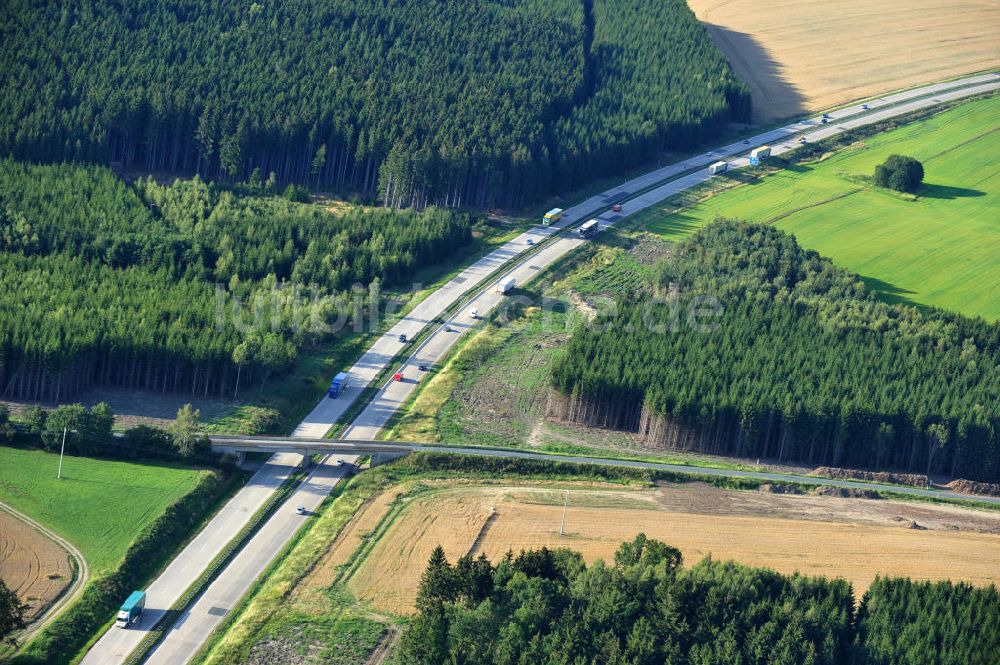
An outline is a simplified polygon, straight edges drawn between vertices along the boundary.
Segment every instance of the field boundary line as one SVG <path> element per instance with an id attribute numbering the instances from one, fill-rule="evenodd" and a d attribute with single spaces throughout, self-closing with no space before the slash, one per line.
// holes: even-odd
<path id="1" fill-rule="evenodd" d="M 958 144 L 952 146 L 940 152 L 933 154 L 923 160 L 925 161 L 931 161 L 970 144 L 980 140 L 1000 130 L 1000 127 L 994 127 L 988 131 L 968 139 Z"/>
<path id="2" fill-rule="evenodd" d="M 57 617 L 59 613 L 80 596 L 90 578 L 90 570 L 86 559 L 80 551 L 68 540 L 24 513 L 1 501 L 0 509 L 11 515 L 47 537 L 66 551 L 74 565 L 74 575 L 70 585 L 60 593 L 38 618 L 34 621 L 22 632 L 13 636 L 22 644 L 25 643 Z"/>
<path id="3" fill-rule="evenodd" d="M 865 188 L 859 187 L 823 200 L 817 201 L 811 204 L 795 208 L 784 212 L 774 217 L 768 219 L 763 223 L 771 224 L 803 211 L 820 207 L 833 202 L 844 199 L 855 194 L 865 191 Z"/>

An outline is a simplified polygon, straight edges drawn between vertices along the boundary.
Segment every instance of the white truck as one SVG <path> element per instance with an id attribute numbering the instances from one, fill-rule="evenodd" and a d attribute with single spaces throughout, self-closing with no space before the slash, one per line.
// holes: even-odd
<path id="1" fill-rule="evenodd" d="M 708 170 L 711 175 L 715 175 L 727 171 L 728 167 L 728 163 L 724 161 L 719 161 L 710 165 Z"/>
<path id="2" fill-rule="evenodd" d="M 750 157 L 755 158 L 761 160 L 768 158 L 771 154 L 771 146 L 761 146 L 754 149 L 750 152 Z"/>
<path id="3" fill-rule="evenodd" d="M 502 294 L 506 294 L 510 292 L 515 288 L 516 284 L 516 280 L 512 277 L 508 277 L 497 284 L 496 292 Z"/>

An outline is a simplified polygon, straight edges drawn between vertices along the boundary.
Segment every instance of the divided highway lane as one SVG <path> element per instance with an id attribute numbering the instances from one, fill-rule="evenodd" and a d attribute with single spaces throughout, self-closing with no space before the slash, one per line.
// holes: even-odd
<path id="1" fill-rule="evenodd" d="M 122 663 L 180 596 L 200 575 L 252 516 L 290 475 L 301 460 L 301 456 L 292 452 L 275 454 L 251 479 L 211 520 L 208 524 L 146 589 L 146 607 L 140 626 L 123 630 L 112 626 L 93 646 L 82 661 L 83 665 L 108 665 Z"/>
<path id="2" fill-rule="evenodd" d="M 796 135 L 803 135 L 813 142 L 834 136 L 854 128 L 895 117 L 944 102 L 1000 89 L 1000 76 L 972 77 L 978 85 L 967 87 L 952 86 L 932 99 L 915 91 L 888 96 L 880 100 L 883 110 L 877 110 L 875 101 L 869 104 L 870 110 L 859 113 L 847 109 L 833 113 L 825 125 L 818 119 L 783 127 L 749 139 L 747 144 L 739 143 L 659 170 L 660 173 L 676 172 L 680 177 L 650 189 L 624 202 L 621 213 L 605 212 L 597 217 L 602 231 L 627 217 L 711 179 L 705 166 L 719 159 L 723 152 L 747 151 L 754 146 L 772 144 L 772 155 L 784 154 L 799 147 Z M 476 323 L 467 312 L 473 307 L 481 313 L 489 312 L 503 300 L 504 296 L 489 288 L 432 333 L 401 366 L 404 381 L 388 381 L 341 437 L 350 440 L 375 440 L 383 428 L 415 391 L 426 374 L 418 369 L 421 365 L 432 367 L 445 358 L 448 352 Z M 555 262 L 588 240 L 569 235 L 555 240 L 536 254 L 512 267 L 502 278 L 512 277 L 522 286 Z M 630 192 L 642 191 L 643 186 L 631 184 L 647 180 L 644 176 L 603 197 L 609 202 L 619 201 Z M 732 170 L 749 166 L 749 158 L 745 155 L 728 160 Z M 837 121 L 835 114 L 840 114 L 843 119 Z"/>
<path id="3" fill-rule="evenodd" d="M 150 664 L 179 665 L 189 662 L 204 642 L 286 545 L 291 536 L 298 531 L 319 507 L 340 480 L 344 478 L 357 458 L 328 456 L 318 465 L 292 495 L 260 529 L 238 554 L 238 560 L 225 567 L 205 591 L 177 620 L 145 661 Z M 301 515 L 294 509 L 301 505 L 306 513 Z M 344 459 L 344 466 L 337 465 L 338 459 Z"/>
<path id="4" fill-rule="evenodd" d="M 413 338 L 444 311 L 478 287 L 480 281 L 510 262 L 510 274 L 522 284 L 584 241 L 573 237 L 558 238 L 524 262 L 514 261 L 528 249 L 528 237 L 540 244 L 560 229 L 583 220 L 598 210 L 624 201 L 625 214 L 632 214 L 688 187 L 704 180 L 706 175 L 693 172 L 721 158 L 734 155 L 760 144 L 776 144 L 820 123 L 819 117 L 787 126 L 733 144 L 651 172 L 595 196 L 567 210 L 563 220 L 549 228 L 535 227 L 478 261 L 426 299 L 373 344 L 351 370 L 353 384 L 339 400 L 322 399 L 293 435 L 302 438 L 322 437 L 358 397 L 363 387 L 378 375 L 404 346 L 397 339 L 400 332 Z M 91 649 L 83 663 L 121 663 L 159 617 L 197 577 L 281 483 L 302 457 L 289 452 L 274 456 L 147 589 L 147 612 L 141 629 L 122 630 L 111 628 Z M 239 555 L 239 575 L 226 569 L 203 596 L 210 603 L 216 598 L 221 604 L 206 605 L 199 600 L 192 609 L 194 620 L 186 619 L 169 633 L 155 653 L 169 654 L 174 662 L 185 662 L 208 633 L 195 633 L 185 626 L 225 613 L 231 599 L 239 597 L 266 568 L 276 544 L 288 542 L 304 522 L 286 517 L 287 507 L 301 503 L 318 505 L 340 478 L 330 471 L 331 457 L 321 463 L 314 476 L 316 483 L 294 494 L 248 543 L 246 552 L 260 551 L 260 555 Z M 406 364 L 406 382 L 392 382 L 385 386 L 352 425 L 348 433 L 354 441 L 378 432 L 413 390 L 420 377 L 415 370 L 417 364 L 438 362 L 473 322 L 463 318 L 471 306 L 485 312 L 497 305 L 501 297 L 488 289 L 450 319 L 455 332 L 447 334 L 441 326 Z M 907 112 L 887 107 L 945 92 L 956 98 L 996 88 L 987 86 L 965 93 L 968 86 L 998 81 L 997 74 L 987 74 L 902 92 L 869 102 L 870 111 L 860 111 L 858 106 L 831 112 L 838 126 L 857 115 L 874 118 L 879 109 L 886 109 L 887 118 Z M 603 227 L 614 223 L 625 215 L 605 213 L 600 216 Z M 932 105 L 938 102 L 924 99 L 915 108 Z M 678 182 L 665 182 L 683 176 Z"/>
<path id="5" fill-rule="evenodd" d="M 346 394 L 337 400 L 323 399 L 292 436 L 323 437 L 357 398 L 362 389 L 386 368 L 390 360 L 406 347 L 397 340 L 401 333 L 412 339 L 429 323 L 470 292 L 487 276 L 529 249 L 527 241 L 530 237 L 536 244 L 551 237 L 556 231 L 577 223 L 616 203 L 622 203 L 623 213 L 606 212 L 598 216 L 603 228 L 708 179 L 706 167 L 717 160 L 729 158 L 735 169 L 748 166 L 747 156 L 732 158 L 756 146 L 774 144 L 773 154 L 779 155 L 798 146 L 791 141 L 805 132 L 814 141 L 860 126 L 900 115 L 945 101 L 983 92 L 1000 87 L 1000 74 L 990 73 L 927 86 L 882 97 L 867 103 L 868 109 L 855 105 L 830 112 L 827 125 L 822 123 L 822 115 L 799 122 L 792 123 L 652 171 L 592 197 L 566 210 L 562 220 L 551 227 L 536 227 L 514 239 L 474 264 L 429 297 L 377 341 L 350 371 L 352 386 Z M 398 386 L 384 385 L 380 396 L 386 400 L 369 408 L 345 431 L 344 438 L 359 439 L 372 438 L 406 396 Z M 558 239 L 504 275 L 513 277 L 522 284 L 583 241 L 565 236 Z M 456 331 L 449 336 L 456 339 L 474 323 L 467 315 L 468 308 L 474 307 L 484 314 L 500 301 L 495 294 L 486 292 L 448 322 Z M 438 340 L 427 340 L 418 350 L 417 361 L 404 364 L 405 386 L 420 381 L 413 371 L 421 363 L 432 364 L 440 358 L 434 351 L 451 347 Z"/>

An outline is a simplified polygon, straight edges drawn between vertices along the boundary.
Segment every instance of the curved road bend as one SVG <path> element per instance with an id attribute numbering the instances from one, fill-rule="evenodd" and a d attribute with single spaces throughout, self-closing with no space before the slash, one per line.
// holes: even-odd
<path id="1" fill-rule="evenodd" d="M 585 240 L 569 237 L 556 240 L 526 261 L 518 263 L 514 260 L 527 249 L 528 237 L 538 242 L 614 202 L 625 201 L 623 214 L 601 216 L 602 225 L 607 226 L 707 179 L 706 173 L 692 173 L 674 182 L 660 184 L 756 145 L 774 144 L 774 155 L 795 145 L 777 145 L 804 132 L 813 140 L 946 101 L 1000 89 L 1000 74 L 985 74 L 896 93 L 868 102 L 869 110 L 851 107 L 831 112 L 832 122 L 822 126 L 820 116 L 765 132 L 747 140 L 749 145 L 737 142 L 700 156 L 658 169 L 595 196 L 567 210 L 561 223 L 547 228 L 535 227 L 482 258 L 435 292 L 377 340 L 350 370 L 354 384 L 339 400 L 323 399 L 292 434 L 304 438 L 322 437 L 357 398 L 362 388 L 383 370 L 404 345 L 397 341 L 400 332 L 412 338 L 451 305 L 476 287 L 482 279 L 506 263 L 515 263 L 509 273 L 523 283 Z M 232 517 L 228 504 L 147 589 L 147 618 L 139 629 L 120 630 L 113 627 L 88 651 L 84 664 L 121 663 L 165 609 L 172 605 L 257 509 L 244 509 L 239 525 L 228 524 Z M 152 654 L 148 662 L 185 663 L 229 610 L 224 604 L 207 607 L 199 599 Z M 407 382 L 389 382 L 354 422 L 344 438 L 371 439 L 416 386 L 419 378 L 410 370 Z M 290 452 L 272 457 L 245 488 L 230 503 L 262 505 L 280 484 L 276 480 L 302 458 Z M 280 548 L 270 558 L 263 556 L 246 566 L 241 552 L 238 564 L 230 565 L 209 588 L 203 598 L 223 597 L 218 582 L 227 577 L 229 568 L 240 568 L 240 596 L 265 569 Z M 471 326 L 468 321 L 459 321 L 466 310 L 453 317 L 460 326 L 455 333 L 444 333 L 443 326 L 420 347 L 430 363 L 437 362 Z M 282 545 L 295 535 L 303 520 L 284 520 L 284 507 L 247 544 L 250 549 L 258 539 L 272 539 L 272 529 L 281 533 Z M 316 498 L 310 494 L 331 491 L 340 476 L 328 469 L 316 470 L 316 483 L 293 493 L 286 506 Z M 484 312 L 499 303 L 499 297 L 487 290 L 474 305 Z M 335 462 L 328 456 L 319 467 L 328 467 Z M 188 552 L 199 541 L 198 551 Z M 406 366 L 417 361 L 412 356 Z M 635 193 L 650 189 L 639 197 Z"/>

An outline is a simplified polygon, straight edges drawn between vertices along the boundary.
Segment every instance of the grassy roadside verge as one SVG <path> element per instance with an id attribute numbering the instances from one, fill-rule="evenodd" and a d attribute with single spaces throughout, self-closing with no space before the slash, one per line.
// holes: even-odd
<path id="1" fill-rule="evenodd" d="M 172 504 L 156 519 L 144 528 L 125 554 L 119 566 L 88 583 L 79 599 L 65 610 L 51 623 L 23 647 L 10 662 L 15 665 L 33 665 L 43 663 L 65 663 L 78 662 L 101 633 L 112 623 L 115 611 L 122 600 L 134 589 L 141 588 L 158 574 L 242 484 L 243 474 L 231 469 L 213 470 L 204 476 L 196 487 Z"/>
<path id="2" fill-rule="evenodd" d="M 197 663 L 238 663 L 244 661 L 257 636 L 271 623 L 279 620 L 289 610 L 286 606 L 289 596 L 300 582 L 312 569 L 328 547 L 366 501 L 384 488 L 388 478 L 394 477 L 390 466 L 377 468 L 352 477 L 346 482 L 339 484 L 320 508 L 319 514 L 308 528 L 301 530 L 226 618 L 201 649 L 192 662 Z M 341 618 L 356 619 L 363 617 L 351 616 Z M 342 613 L 345 608 L 336 608 Z"/>
<path id="3" fill-rule="evenodd" d="M 265 504 L 260 507 L 236 535 L 210 563 L 201 574 L 168 609 L 155 628 L 150 631 L 124 661 L 125 665 L 137 665 L 142 662 L 161 640 L 177 619 L 211 583 L 265 522 L 280 506 L 306 475 L 301 471 L 293 474 L 271 495 Z"/>
<path id="4" fill-rule="evenodd" d="M 415 291 L 390 290 L 383 294 L 386 301 L 404 302 L 403 307 L 391 317 L 379 321 L 379 329 L 358 331 L 348 328 L 324 344 L 300 353 L 291 372 L 249 392 L 253 396 L 224 410 L 222 414 L 205 422 L 205 431 L 216 434 L 288 434 L 312 409 L 329 387 L 330 378 L 339 371 L 352 365 L 377 338 L 431 294 L 471 264 L 519 234 L 526 228 L 526 224 L 487 224 L 480 227 L 480 232 L 464 250 L 456 253 L 444 263 L 427 267 L 414 276 L 413 282 L 420 287 Z"/>
<path id="5" fill-rule="evenodd" d="M 660 221 L 668 210 L 673 212 L 723 191 L 783 170 L 794 170 L 797 166 L 823 160 L 869 136 L 931 118 L 953 108 L 966 105 L 993 95 L 984 95 L 927 109 L 876 125 L 863 127 L 826 141 L 808 145 L 762 168 L 742 170 L 684 193 L 628 219 L 552 267 L 543 277 L 552 284 L 541 286 L 535 296 L 572 291 L 589 296 L 619 295 L 634 287 L 635 279 L 644 266 L 638 266 L 628 255 L 629 247 L 647 237 L 678 239 L 694 230 L 677 223 L 665 229 Z M 530 326 L 533 313 L 529 309 L 524 315 L 528 322 L 516 321 L 501 328 L 487 328 L 453 348 L 439 368 L 417 390 L 390 423 L 383 438 L 395 440 L 426 441 L 502 445 L 516 442 L 523 448 L 525 431 L 512 431 L 507 420 L 497 432 L 510 440 L 479 440 L 475 426 L 456 427 L 457 422 L 476 420 L 488 421 L 493 405 L 462 412 L 461 404 L 483 404 L 483 395 L 477 393 L 474 383 L 493 382 L 494 401 L 502 404 L 502 383 L 492 377 L 526 376 L 538 368 L 523 366 L 521 359 L 542 351 L 527 350 L 519 357 L 511 352 L 511 347 L 542 344 L 547 336 L 526 334 L 523 329 Z M 581 432 L 545 422 L 548 436 L 531 443 L 541 452 L 657 462 L 740 470 L 762 470 L 751 459 L 744 462 L 641 450 L 622 450 L 618 446 L 578 445 L 571 440 Z M 517 410 L 504 414 L 517 420 Z"/>

